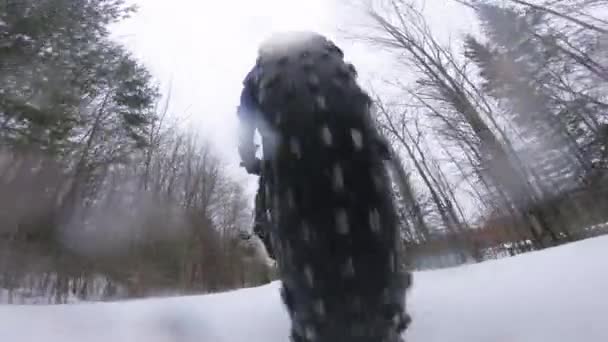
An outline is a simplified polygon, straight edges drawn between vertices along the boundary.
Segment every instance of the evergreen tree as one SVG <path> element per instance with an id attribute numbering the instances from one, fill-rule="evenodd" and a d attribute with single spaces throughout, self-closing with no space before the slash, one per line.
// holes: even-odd
<path id="1" fill-rule="evenodd" d="M 531 33 L 541 30 L 540 26 L 544 19 L 544 15 L 538 12 L 522 13 L 510 8 L 502 8 L 494 5 L 484 4 L 476 7 L 489 43 L 484 45 L 470 35 L 466 38 L 467 56 L 477 63 L 484 81 L 483 86 L 487 92 L 499 100 L 505 113 L 507 121 L 512 124 L 519 137 L 518 153 L 528 166 L 528 176 L 537 186 L 537 196 L 543 197 L 548 192 L 560 192 L 578 185 L 579 177 L 587 167 L 587 160 L 580 147 L 575 131 L 569 129 L 580 124 L 580 116 L 569 112 L 562 112 L 561 108 L 553 99 L 554 91 L 549 87 L 554 71 L 552 67 L 559 55 L 549 48 L 536 40 Z"/>
<path id="2" fill-rule="evenodd" d="M 58 154 L 70 153 L 76 147 L 74 142 L 81 139 L 84 132 L 95 131 L 91 125 L 100 120 L 90 120 L 103 109 L 106 123 L 110 115 L 114 124 L 105 127 L 121 128 L 122 135 L 132 140 L 140 141 L 142 127 L 153 119 L 146 112 L 154 102 L 156 92 L 150 81 L 150 75 L 129 54 L 124 48 L 109 40 L 108 25 L 130 14 L 133 9 L 125 6 L 122 0 L 83 1 L 79 0 L 12 0 L 0 4 L 0 96 L 0 138 L 6 143 L 37 147 Z"/>
<path id="3" fill-rule="evenodd" d="M 521 8 L 501 7 L 489 2 L 478 1 L 473 3 L 489 43 L 483 44 L 471 36 L 467 37 L 468 56 L 479 65 L 486 90 L 506 105 L 509 120 L 515 124 L 523 137 L 536 140 L 536 145 L 541 149 L 533 152 L 535 156 L 542 155 L 543 149 L 551 151 L 554 157 L 538 159 L 536 169 L 553 170 L 557 177 L 550 188 L 564 190 L 561 186 L 555 188 L 555 184 L 571 186 L 581 179 L 587 182 L 597 173 L 597 166 L 606 164 L 604 127 L 608 105 L 606 101 L 605 81 L 606 69 L 602 64 L 602 30 L 574 26 L 571 15 L 541 5 L 525 6 Z M 563 11 L 576 6 L 576 13 L 584 13 L 588 7 L 593 8 L 594 3 L 574 5 L 562 4 Z M 544 172 L 544 179 L 552 178 L 550 173 Z M 583 176 L 575 180 L 572 175 Z"/>

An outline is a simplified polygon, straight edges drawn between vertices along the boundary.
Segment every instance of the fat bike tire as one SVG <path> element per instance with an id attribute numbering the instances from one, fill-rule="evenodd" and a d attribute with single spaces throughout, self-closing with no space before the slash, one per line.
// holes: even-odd
<path id="1" fill-rule="evenodd" d="M 330 41 L 319 35 L 282 51 L 261 52 L 256 67 L 259 71 L 254 80 L 260 108 L 267 116 L 264 146 L 266 180 L 266 196 L 271 212 L 270 225 L 272 242 L 282 283 L 281 295 L 292 322 L 291 337 L 294 342 L 399 342 L 410 320 L 405 307 L 405 296 L 411 282 L 411 275 L 402 267 L 397 216 L 391 192 L 391 181 L 384 163 L 385 157 L 379 137 L 370 117 L 371 99 L 357 83 L 355 68 L 343 60 L 343 52 Z"/>

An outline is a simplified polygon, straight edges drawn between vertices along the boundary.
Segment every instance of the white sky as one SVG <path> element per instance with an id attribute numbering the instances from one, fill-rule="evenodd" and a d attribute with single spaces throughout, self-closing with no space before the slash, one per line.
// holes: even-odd
<path id="1" fill-rule="evenodd" d="M 133 51 L 150 68 L 154 75 L 166 88 L 171 80 L 172 89 L 171 114 L 189 117 L 190 128 L 211 139 L 224 159 L 231 165 L 235 175 L 248 180 L 250 192 L 255 188 L 254 178 L 247 178 L 245 172 L 238 167 L 238 157 L 236 147 L 236 117 L 235 112 L 241 89 L 242 80 L 255 61 L 258 43 L 274 31 L 297 29 L 315 30 L 335 40 L 345 52 L 347 59 L 354 63 L 362 76 L 363 83 L 391 72 L 390 59 L 369 47 L 340 38 L 339 30 L 348 30 L 357 19 L 357 14 L 352 7 L 343 6 L 355 0 L 136 0 L 140 9 L 137 15 L 115 28 L 115 35 Z M 452 34 L 471 20 L 452 0 L 428 0 L 432 25 L 441 31 Z"/>

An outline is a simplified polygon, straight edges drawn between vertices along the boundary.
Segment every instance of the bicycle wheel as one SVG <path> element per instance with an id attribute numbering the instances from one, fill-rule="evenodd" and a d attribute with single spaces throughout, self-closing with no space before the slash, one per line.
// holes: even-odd
<path id="1" fill-rule="evenodd" d="M 371 98 L 357 85 L 355 68 L 344 61 L 342 51 L 322 36 L 308 33 L 299 33 L 294 36 L 272 41 L 263 46 L 256 66 L 257 74 L 253 82 L 261 111 L 265 116 L 264 153 L 269 162 L 272 176 L 267 179 L 267 197 L 272 199 L 272 238 L 283 286 L 282 295 L 292 321 L 292 339 L 297 342 L 396 342 L 410 321 L 405 309 L 405 295 L 411 279 L 409 273 L 401 267 L 397 217 L 390 188 L 390 180 L 383 163 L 385 149 L 370 117 Z"/>

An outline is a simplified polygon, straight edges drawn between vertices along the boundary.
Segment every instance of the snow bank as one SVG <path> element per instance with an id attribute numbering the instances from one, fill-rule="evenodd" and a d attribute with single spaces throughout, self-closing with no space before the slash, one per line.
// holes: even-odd
<path id="1" fill-rule="evenodd" d="M 495 261 L 444 270 L 415 273 L 409 308 L 414 320 L 407 334 L 407 342 L 546 342 L 608 342 L 608 237 L 600 237 L 548 250 Z M 278 294 L 278 284 L 274 283 L 267 286 L 213 295 L 142 300 L 117 303 L 52 306 L 0 306 L 0 341 L 23 342 L 98 342 L 144 341 L 149 342 L 287 342 L 289 323 Z"/>

